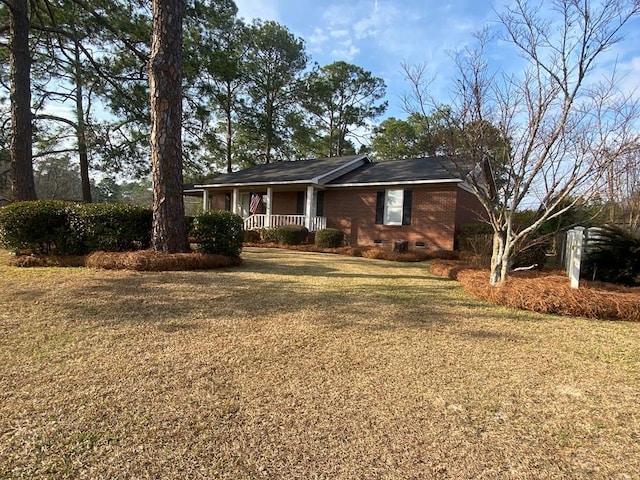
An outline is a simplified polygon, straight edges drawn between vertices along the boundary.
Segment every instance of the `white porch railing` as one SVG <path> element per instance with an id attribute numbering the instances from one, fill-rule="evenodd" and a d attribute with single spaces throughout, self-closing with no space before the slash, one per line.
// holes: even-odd
<path id="1" fill-rule="evenodd" d="M 274 228 L 286 225 L 293 225 L 306 226 L 306 219 L 305 215 L 276 215 L 254 214 L 244 219 L 244 230 L 255 230 L 265 228 Z M 311 226 L 310 231 L 317 231 L 326 228 L 327 221 L 326 217 L 320 217 L 316 216 L 311 218 Z"/>

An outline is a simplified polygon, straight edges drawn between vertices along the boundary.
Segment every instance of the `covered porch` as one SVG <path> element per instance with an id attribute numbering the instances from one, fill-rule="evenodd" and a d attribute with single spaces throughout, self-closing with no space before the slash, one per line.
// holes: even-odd
<path id="1" fill-rule="evenodd" d="M 323 215 L 323 209 L 324 191 L 311 186 L 289 186 L 282 188 L 252 186 L 242 188 L 238 187 L 223 191 L 216 189 L 204 189 L 202 196 L 202 207 L 203 211 L 214 210 L 225 210 L 233 212 L 243 218 L 245 230 L 256 230 L 266 228 L 275 228 L 286 225 L 297 225 L 306 227 L 311 232 L 326 228 L 327 220 Z"/>
<path id="2" fill-rule="evenodd" d="M 244 230 L 258 230 L 264 228 L 275 228 L 286 225 L 296 225 L 305 227 L 311 232 L 320 230 L 326 228 L 327 221 L 326 217 L 318 216 L 311 217 L 310 222 L 308 222 L 308 218 L 304 215 L 281 215 L 253 214 L 244 219 Z"/>

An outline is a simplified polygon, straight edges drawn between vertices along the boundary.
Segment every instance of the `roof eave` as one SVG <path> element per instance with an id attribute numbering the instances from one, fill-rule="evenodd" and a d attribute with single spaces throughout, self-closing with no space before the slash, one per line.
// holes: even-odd
<path id="1" fill-rule="evenodd" d="M 427 184 L 450 183 L 459 183 L 464 182 L 460 179 L 434 179 L 430 180 L 422 180 L 400 181 L 371 182 L 356 182 L 340 184 L 329 184 L 324 187 L 330 188 L 355 187 L 378 186 L 403 185 L 416 185 Z"/>
<path id="2" fill-rule="evenodd" d="M 208 184 L 202 184 L 194 185 L 194 188 L 204 189 L 207 188 L 230 188 L 228 187 L 236 188 L 241 187 L 264 186 L 276 185 L 305 184 L 311 184 L 310 180 L 294 180 L 292 181 L 264 182 L 252 182 L 230 183 Z"/>

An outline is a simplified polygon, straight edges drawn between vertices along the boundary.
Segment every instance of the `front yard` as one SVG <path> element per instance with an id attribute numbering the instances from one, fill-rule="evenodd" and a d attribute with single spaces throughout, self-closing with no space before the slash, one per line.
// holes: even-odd
<path id="1" fill-rule="evenodd" d="M 406 264 L 286 250 L 247 248 L 243 267 L 219 271 L 146 273 L 81 269 L 0 267 L 0 478 L 226 478 L 230 479 L 617 478 L 640 478 L 640 323 L 609 322 L 539 315 L 485 304 L 466 294 L 457 283 L 430 275 L 423 264 Z"/>

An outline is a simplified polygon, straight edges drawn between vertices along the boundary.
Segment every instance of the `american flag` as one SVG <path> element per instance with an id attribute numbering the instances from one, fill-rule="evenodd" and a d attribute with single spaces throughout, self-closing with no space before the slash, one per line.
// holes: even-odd
<path id="1" fill-rule="evenodd" d="M 261 195 L 260 195 L 256 193 L 251 193 L 251 198 L 249 210 L 251 214 L 255 214 L 258 210 L 261 200 Z"/>

